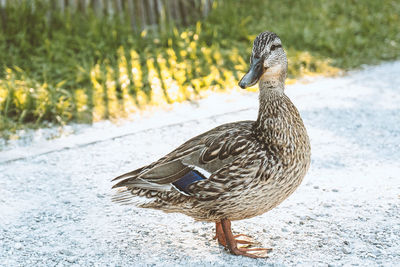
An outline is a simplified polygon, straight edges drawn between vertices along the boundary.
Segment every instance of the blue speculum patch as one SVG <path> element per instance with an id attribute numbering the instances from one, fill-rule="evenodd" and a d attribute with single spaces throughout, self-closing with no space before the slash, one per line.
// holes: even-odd
<path id="1" fill-rule="evenodd" d="M 193 170 L 183 176 L 183 177 L 176 181 L 172 183 L 177 189 L 187 194 L 189 194 L 187 190 L 188 186 L 192 184 L 197 181 L 207 179 L 197 171 Z"/>

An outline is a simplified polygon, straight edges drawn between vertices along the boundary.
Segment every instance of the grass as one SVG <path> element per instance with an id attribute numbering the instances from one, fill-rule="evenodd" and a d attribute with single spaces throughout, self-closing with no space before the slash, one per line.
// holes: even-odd
<path id="1" fill-rule="evenodd" d="M 90 12 L 86 15 L 77 14 L 55 15 L 48 22 L 47 7 L 43 5 L 33 11 L 28 5 L 6 7 L 3 13 L 7 14 L 7 20 L 1 20 L 0 37 L 0 132 L 3 137 L 7 137 L 18 129 L 25 127 L 41 127 L 48 123 L 63 125 L 71 121 L 89 123 L 103 119 L 121 118 L 148 105 L 161 105 L 203 97 L 211 92 L 234 87 L 247 67 L 252 41 L 258 33 L 267 30 L 274 31 L 281 37 L 289 58 L 289 78 L 295 78 L 311 73 L 333 74 L 339 69 L 353 69 L 365 64 L 373 64 L 398 58 L 400 54 L 400 34 L 398 30 L 400 9 L 399 1 L 381 0 L 349 1 L 313 1 L 305 0 L 291 1 L 221 0 L 215 2 L 212 12 L 205 20 L 188 27 L 175 27 L 171 25 L 136 33 L 131 30 L 129 23 L 115 18 L 100 19 Z"/>

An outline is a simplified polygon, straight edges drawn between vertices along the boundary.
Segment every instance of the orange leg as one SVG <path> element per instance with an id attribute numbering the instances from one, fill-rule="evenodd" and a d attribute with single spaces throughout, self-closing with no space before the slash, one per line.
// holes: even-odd
<path id="1" fill-rule="evenodd" d="M 233 236 L 231 229 L 231 223 L 229 219 L 224 219 L 216 223 L 216 235 L 215 239 L 218 239 L 218 242 L 229 250 L 232 254 L 245 256 L 253 258 L 260 258 L 267 257 L 267 253 L 271 251 L 271 249 L 263 248 L 247 248 L 239 247 L 238 244 L 246 244 L 250 245 L 255 243 L 254 242 L 245 240 L 239 240 L 234 237 L 244 236 L 246 235 L 241 235 Z"/>
<path id="2" fill-rule="evenodd" d="M 227 246 L 227 245 L 224 232 L 223 231 L 221 222 L 216 222 L 216 234 L 214 238 L 214 240 L 217 239 L 219 244 L 225 247 Z"/>
<path id="3" fill-rule="evenodd" d="M 238 247 L 247 247 L 253 245 L 259 244 L 259 243 L 254 241 L 251 237 L 243 234 L 239 234 L 233 236 L 238 244 Z M 217 239 L 219 244 L 227 248 L 227 245 L 224 232 L 223 231 L 221 222 L 216 222 L 216 234 L 213 239 Z"/>

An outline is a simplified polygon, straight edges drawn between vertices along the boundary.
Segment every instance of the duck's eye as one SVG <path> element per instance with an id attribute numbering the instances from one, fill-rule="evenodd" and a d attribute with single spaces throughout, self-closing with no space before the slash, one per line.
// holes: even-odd
<path id="1" fill-rule="evenodd" d="M 270 49 L 270 51 L 273 51 L 278 48 L 282 47 L 280 44 L 278 45 L 272 45 Z"/>

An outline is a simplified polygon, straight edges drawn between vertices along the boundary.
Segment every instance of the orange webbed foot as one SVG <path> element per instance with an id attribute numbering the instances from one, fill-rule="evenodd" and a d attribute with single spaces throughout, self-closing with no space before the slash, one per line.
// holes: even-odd
<path id="1" fill-rule="evenodd" d="M 249 248 L 255 245 L 260 245 L 260 243 L 256 241 L 251 237 L 243 234 L 233 235 L 231 231 L 231 224 L 229 220 L 226 219 L 216 223 L 216 235 L 213 239 L 217 239 L 219 244 L 220 244 L 230 251 L 230 253 L 236 255 L 240 255 L 253 258 L 263 258 L 268 257 L 268 253 L 273 250 L 269 248 Z"/>

